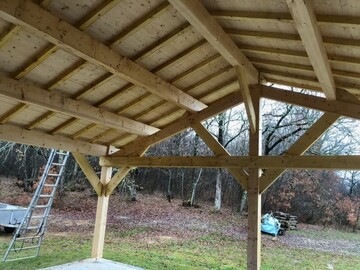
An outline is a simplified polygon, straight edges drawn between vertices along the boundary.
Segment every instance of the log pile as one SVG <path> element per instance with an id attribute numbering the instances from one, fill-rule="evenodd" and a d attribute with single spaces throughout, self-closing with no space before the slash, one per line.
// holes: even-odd
<path id="1" fill-rule="evenodd" d="M 283 212 L 274 212 L 273 215 L 276 219 L 278 219 L 281 224 L 281 227 L 287 230 L 296 230 L 297 228 L 297 217 Z"/>

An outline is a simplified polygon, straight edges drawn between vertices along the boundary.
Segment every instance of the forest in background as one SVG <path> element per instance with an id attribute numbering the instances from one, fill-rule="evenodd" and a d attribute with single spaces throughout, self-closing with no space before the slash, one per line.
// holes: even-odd
<path id="1" fill-rule="evenodd" d="M 306 223 L 352 227 L 354 232 L 359 225 L 360 213 L 360 171 L 334 171 L 288 170 L 263 194 L 263 213 L 271 211 L 282 211 L 297 215 L 299 220 Z M 135 201 L 137 189 L 149 194 L 159 193 L 169 200 L 173 197 L 181 198 L 186 205 L 191 206 L 201 205 L 202 200 L 214 202 L 214 211 L 221 211 L 222 206 L 230 207 L 235 211 L 246 212 L 247 204 L 247 194 L 227 170 L 221 169 L 157 168 L 133 168 L 116 190 L 121 195 Z M 262 117 L 263 155 L 281 155 L 321 116 L 322 112 L 263 99 L 262 106 L 263 115 Z M 14 185 L 22 186 L 31 193 L 33 184 L 39 177 L 42 167 L 46 162 L 50 150 L 42 148 L 0 141 L 0 175 L 14 178 Z M 248 151 L 248 132 L 249 128 L 244 107 L 238 106 L 206 121 L 203 124 L 227 150 L 231 155 L 244 156 Z M 360 129 L 359 123 L 352 119 L 341 117 L 304 155 L 350 155 L 359 154 L 360 144 L 355 131 Z M 146 156 L 208 156 L 214 154 L 191 128 L 150 148 Z M 91 187 L 72 156 L 67 162 L 65 175 L 59 190 L 60 198 L 66 195 L 66 191 L 81 191 Z M 100 174 L 100 168 L 97 157 L 88 157 L 96 172 Z"/>

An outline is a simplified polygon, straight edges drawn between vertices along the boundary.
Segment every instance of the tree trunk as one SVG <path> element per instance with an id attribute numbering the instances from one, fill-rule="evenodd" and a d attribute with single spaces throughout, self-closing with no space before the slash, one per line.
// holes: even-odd
<path id="1" fill-rule="evenodd" d="M 184 186 L 185 172 L 186 171 L 182 170 L 181 179 L 181 194 L 182 200 L 184 203 Z"/>
<path id="2" fill-rule="evenodd" d="M 247 191 L 245 190 L 243 190 L 241 198 L 240 206 L 239 211 L 240 214 L 243 214 L 245 209 L 248 209 L 246 208 L 247 202 Z"/>
<path id="3" fill-rule="evenodd" d="M 216 181 L 216 186 L 215 195 L 214 208 L 215 212 L 219 212 L 221 208 L 221 204 L 222 186 L 222 179 L 221 175 L 222 175 L 221 169 L 219 169 L 217 170 Z"/>
<path id="4" fill-rule="evenodd" d="M 190 201 L 190 205 L 193 206 L 195 202 L 196 189 L 198 184 L 200 181 L 203 170 L 203 169 L 202 167 L 199 171 L 198 175 L 194 183 L 193 184 L 191 197 Z"/>
<path id="5" fill-rule="evenodd" d="M 214 207 L 215 212 L 216 212 L 220 211 L 221 207 L 222 184 L 222 179 L 221 177 L 222 173 L 221 169 L 218 169 L 216 176 L 215 196 Z M 224 137 L 226 130 L 225 122 L 226 118 L 226 113 L 220 113 L 218 116 L 218 141 L 223 147 L 224 145 Z"/>

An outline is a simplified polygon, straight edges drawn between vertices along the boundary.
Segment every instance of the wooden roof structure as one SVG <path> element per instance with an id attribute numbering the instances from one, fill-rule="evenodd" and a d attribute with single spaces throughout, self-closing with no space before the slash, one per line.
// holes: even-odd
<path id="1" fill-rule="evenodd" d="M 336 160 L 338 168 L 359 168 L 359 157 L 333 157 L 332 162 L 323 157 L 313 158 L 299 157 L 342 115 L 360 119 L 360 69 L 360 2 L 356 0 L 325 1 L 283 0 L 264 1 L 260 0 L 205 0 L 201 1 L 183 0 L 33 0 L 0 0 L 0 139 L 10 141 L 72 151 L 75 157 L 99 195 L 98 211 L 93 251 L 94 257 L 101 257 L 108 196 L 132 166 L 226 166 L 249 193 L 249 223 L 256 228 L 249 231 L 248 269 L 260 269 L 259 202 L 262 192 L 288 167 L 296 166 L 326 168 Z M 263 157 L 261 161 L 255 157 L 261 155 L 259 135 L 259 98 L 268 98 L 324 111 L 324 115 L 288 150 L 285 157 Z M 201 121 L 244 102 L 250 125 L 250 158 L 230 157 L 202 125 Z M 219 158 L 215 160 L 194 159 L 186 165 L 183 160 L 153 160 L 141 157 L 149 147 L 189 127 L 195 130 Z M 324 93 L 324 98 L 270 87 L 270 83 L 308 89 Z M 103 173 L 100 180 L 94 173 L 84 155 L 102 156 Z M 111 178 L 111 166 L 121 166 L 121 170 Z M 259 169 L 270 166 L 271 170 L 260 177 Z M 242 167 L 249 167 L 249 175 L 243 172 Z"/>

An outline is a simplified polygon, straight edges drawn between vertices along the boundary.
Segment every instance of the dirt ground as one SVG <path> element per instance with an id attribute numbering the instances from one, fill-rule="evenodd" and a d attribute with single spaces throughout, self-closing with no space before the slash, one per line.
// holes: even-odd
<path id="1" fill-rule="evenodd" d="M 140 236 L 142 241 L 165 241 L 170 238 L 180 241 L 211 233 L 218 233 L 239 240 L 246 240 L 247 234 L 247 218 L 226 208 L 219 213 L 213 213 L 211 203 L 200 203 L 201 208 L 193 208 L 183 207 L 179 198 L 168 202 L 162 194 L 150 195 L 140 193 L 136 202 L 127 201 L 124 197 L 119 194 L 111 195 L 108 216 L 108 228 L 118 232 L 127 232 L 131 230 L 144 230 L 144 234 L 134 234 L 134 241 L 138 241 Z M 52 234 L 79 233 L 87 233 L 92 234 L 95 220 L 96 206 L 97 199 L 90 190 L 80 192 L 66 192 L 65 197 L 60 200 L 57 196 L 51 213 L 49 230 Z M 284 236 L 280 236 L 275 239 L 268 235 L 263 235 L 262 240 L 263 246 L 275 246 L 280 245 L 292 248 L 301 248 L 336 253 L 360 255 L 360 242 L 343 239 L 334 240 L 334 238 L 322 239 L 316 236 L 323 228 L 319 226 L 300 224 L 298 226 L 299 231 L 309 232 L 304 234 L 289 232 Z M 18 205 L 27 206 L 31 199 L 31 193 L 24 192 L 21 188 L 14 186 L 14 179 L 0 178 L 0 202 Z"/>

